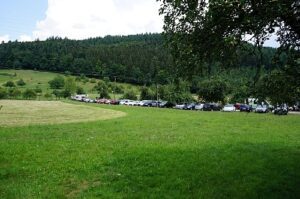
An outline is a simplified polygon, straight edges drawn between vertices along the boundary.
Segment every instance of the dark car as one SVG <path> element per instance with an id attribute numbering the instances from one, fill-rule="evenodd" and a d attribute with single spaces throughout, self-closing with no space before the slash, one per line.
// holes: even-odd
<path id="1" fill-rule="evenodd" d="M 195 105 L 197 104 L 193 103 L 188 103 L 190 104 L 186 104 L 183 108 L 185 110 L 195 110 Z"/>
<path id="2" fill-rule="evenodd" d="M 274 114 L 279 115 L 287 115 L 288 114 L 288 110 L 289 110 L 288 106 L 284 105 L 280 105 L 282 106 L 277 106 L 274 110 Z"/>
<path id="3" fill-rule="evenodd" d="M 162 102 L 160 101 L 152 101 L 151 107 L 159 107 L 160 103 Z"/>
<path id="4" fill-rule="evenodd" d="M 241 104 L 239 108 L 241 112 L 251 112 L 252 111 L 252 107 L 250 105 L 242 104 Z"/>
<path id="5" fill-rule="evenodd" d="M 203 111 L 220 111 L 222 108 L 219 104 L 213 103 L 207 103 L 203 105 Z"/>
<path id="6" fill-rule="evenodd" d="M 145 100 L 142 105 L 142 106 L 151 107 L 154 105 L 152 104 L 156 101 L 150 100 Z"/>
<path id="7" fill-rule="evenodd" d="M 175 104 L 171 102 L 167 101 L 162 101 L 159 105 L 160 108 L 171 108 L 175 106 Z"/>

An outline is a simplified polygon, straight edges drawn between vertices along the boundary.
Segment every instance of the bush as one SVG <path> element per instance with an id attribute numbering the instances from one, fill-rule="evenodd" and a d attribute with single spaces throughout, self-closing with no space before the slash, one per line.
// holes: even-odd
<path id="1" fill-rule="evenodd" d="M 205 80 L 199 83 L 198 87 L 198 91 L 199 99 L 202 99 L 206 101 L 207 102 L 220 102 L 218 101 L 224 102 L 225 100 L 226 92 L 228 88 L 228 86 L 224 80 L 218 79 L 208 79 L 210 80 Z"/>
<path id="2" fill-rule="evenodd" d="M 94 88 L 94 89 L 98 91 L 100 99 L 101 98 L 110 98 L 108 91 L 108 87 L 106 83 L 102 80 L 99 80 L 97 84 Z"/>
<path id="3" fill-rule="evenodd" d="M 140 99 L 141 100 L 155 99 L 156 98 L 155 93 L 153 90 L 148 88 L 149 87 L 144 86 L 141 88 Z"/>
<path id="4" fill-rule="evenodd" d="M 85 94 L 86 93 L 82 87 L 78 86 L 77 85 L 76 92 L 78 94 Z"/>
<path id="5" fill-rule="evenodd" d="M 56 77 L 52 80 L 48 82 L 50 86 L 51 89 L 60 89 L 64 87 L 65 83 L 64 78 L 62 76 L 58 76 Z"/>
<path id="6" fill-rule="evenodd" d="M 17 88 L 14 88 L 10 89 L 8 93 L 9 97 L 13 98 L 17 98 L 21 96 L 22 94 L 22 92 Z"/>
<path id="7" fill-rule="evenodd" d="M 48 99 L 52 98 L 52 94 L 48 93 L 47 93 L 43 96 L 47 99 Z"/>
<path id="8" fill-rule="evenodd" d="M 35 99 L 37 96 L 36 92 L 34 90 L 30 89 L 27 89 L 23 92 L 22 96 L 23 94 L 23 98 L 28 99 Z"/>
<path id="9" fill-rule="evenodd" d="M 42 93 L 42 89 L 38 87 L 37 87 L 33 90 L 37 93 L 41 93 L 40 94 Z"/>
<path id="10" fill-rule="evenodd" d="M 23 86 L 26 85 L 26 84 L 23 79 L 21 79 L 17 81 L 17 85 L 19 86 Z"/>
<path id="11" fill-rule="evenodd" d="M 15 83 L 12 81 L 8 81 L 4 84 L 3 85 L 3 86 L 8 87 L 15 87 Z"/>
<path id="12" fill-rule="evenodd" d="M 4 99 L 8 97 L 8 93 L 6 88 L 4 88 L 0 87 L 0 99 Z"/>
<path id="13" fill-rule="evenodd" d="M 96 79 L 92 78 L 91 80 L 90 78 L 90 83 L 96 83 Z"/>
<path id="14" fill-rule="evenodd" d="M 133 92 L 135 91 L 131 89 L 126 91 L 125 92 L 123 96 L 123 99 L 126 99 L 137 100 L 137 97 L 135 92 Z"/>

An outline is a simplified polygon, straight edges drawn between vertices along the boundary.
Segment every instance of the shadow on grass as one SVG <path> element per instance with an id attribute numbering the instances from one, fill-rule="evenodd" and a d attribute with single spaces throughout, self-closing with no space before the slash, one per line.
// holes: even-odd
<path id="1" fill-rule="evenodd" d="M 107 189 L 125 198 L 233 198 L 300 198 L 300 150 L 296 147 L 287 148 L 277 145 L 244 143 L 232 145 L 226 145 L 216 148 L 201 149 L 199 148 L 192 148 L 189 150 L 184 150 L 177 148 L 139 148 L 129 151 L 115 153 L 111 160 L 106 165 L 106 175 L 102 178 L 106 182 L 103 188 Z"/>

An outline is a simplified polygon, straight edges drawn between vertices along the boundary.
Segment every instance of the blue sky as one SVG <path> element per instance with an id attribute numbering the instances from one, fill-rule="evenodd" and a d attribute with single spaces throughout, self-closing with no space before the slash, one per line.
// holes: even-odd
<path id="1" fill-rule="evenodd" d="M 19 39 L 20 35 L 31 35 L 36 26 L 36 22 L 45 18 L 45 14 L 47 9 L 47 0 L 0 0 L 1 4 L 0 9 L 0 35 L 9 35 L 11 40 Z"/>

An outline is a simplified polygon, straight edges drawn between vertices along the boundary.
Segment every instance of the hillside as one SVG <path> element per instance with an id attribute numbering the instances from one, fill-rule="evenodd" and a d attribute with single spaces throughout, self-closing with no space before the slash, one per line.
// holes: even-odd
<path id="1" fill-rule="evenodd" d="M 48 82 L 58 76 L 62 76 L 62 77 L 66 78 L 66 75 L 57 73 L 49 72 L 44 72 L 29 70 L 20 70 L 0 69 L 0 88 L 8 81 L 14 82 L 18 90 L 23 91 L 27 89 L 37 89 L 37 88 L 42 90 L 42 94 L 40 98 L 43 99 L 43 96 L 47 93 L 52 94 L 54 89 L 51 89 Z M 99 80 L 100 79 L 76 76 L 72 76 L 76 81 L 76 86 L 83 88 L 84 92 L 90 96 L 94 98 L 100 96 L 94 88 Z M 114 84 L 122 90 L 124 91 L 129 89 L 134 90 L 137 94 L 139 91 L 138 86 L 133 85 L 125 83 L 117 83 L 119 82 L 114 83 L 110 82 L 110 84 Z M 114 97 L 118 98 L 122 96 L 122 93 L 113 94 L 112 90 L 109 90 L 109 93 L 112 98 Z M 25 82 L 25 86 L 18 86 L 17 83 L 21 78 Z"/>
<path id="2" fill-rule="evenodd" d="M 84 74 L 91 77 L 109 77 L 112 81 L 116 75 L 119 81 L 138 84 L 149 84 L 158 83 L 163 84 L 171 81 L 174 77 L 174 65 L 171 54 L 164 44 L 163 36 L 160 34 L 140 34 L 142 35 L 118 36 L 107 36 L 103 38 L 92 38 L 84 40 L 72 40 L 55 37 L 50 38 L 45 41 L 23 42 L 12 42 L 0 44 L 0 68 L 13 69 L 27 69 L 44 71 L 63 72 L 68 71 L 75 75 Z M 245 67 L 255 67 L 257 62 L 256 57 L 245 52 L 240 52 L 235 66 L 236 68 Z M 263 51 L 264 56 L 263 63 L 266 69 L 271 68 L 272 58 L 275 54 L 275 50 L 271 48 L 265 48 Z"/>

